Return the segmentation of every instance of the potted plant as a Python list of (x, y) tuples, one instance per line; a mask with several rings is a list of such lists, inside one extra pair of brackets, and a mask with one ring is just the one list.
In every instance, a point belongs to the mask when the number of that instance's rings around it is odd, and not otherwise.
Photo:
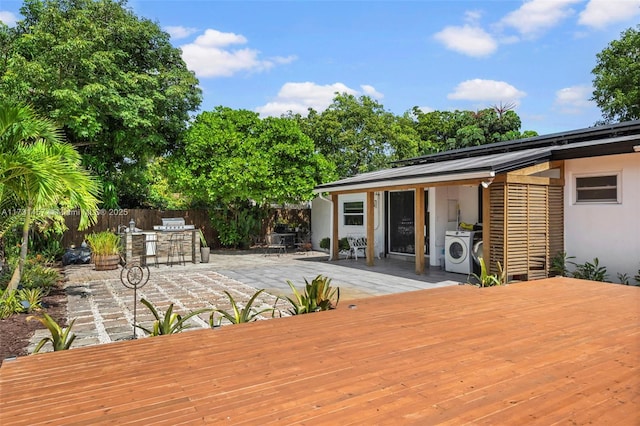
[(199, 229), (199, 233), (200, 237), (201, 245), (200, 249), (201, 253), (201, 263), (207, 263), (209, 262), (210, 254), (210, 247), (208, 247), (207, 242), (202, 229)]
[(117, 269), (120, 259), (120, 253), (121, 247), (120, 240), (120, 236), (111, 232), (105, 231), (90, 234), (85, 238), (91, 249), (91, 256), (96, 270), (110, 270)]

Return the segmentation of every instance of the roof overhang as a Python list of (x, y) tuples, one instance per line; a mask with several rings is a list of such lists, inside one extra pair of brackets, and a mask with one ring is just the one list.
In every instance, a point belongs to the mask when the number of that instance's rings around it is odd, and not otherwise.
[(314, 193), (333, 192), (350, 192), (382, 189), (390, 187), (417, 186), (419, 185), (426, 186), (437, 183), (458, 181), (479, 180), (494, 178), (496, 174), (493, 170), (483, 170), (477, 171), (425, 176), (418, 176), (363, 182), (355, 182), (350, 184), (337, 182), (330, 184), (319, 186), (314, 189)]

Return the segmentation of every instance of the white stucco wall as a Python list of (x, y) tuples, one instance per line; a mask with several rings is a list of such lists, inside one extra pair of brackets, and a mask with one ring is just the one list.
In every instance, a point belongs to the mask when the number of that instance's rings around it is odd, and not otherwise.
[(311, 218), (311, 231), (312, 245), (314, 250), (320, 250), (319, 244), (322, 239), (331, 235), (331, 213), (332, 215), (331, 203), (326, 199), (317, 197), (312, 201)]
[[(606, 266), (609, 280), (618, 282), (617, 273), (627, 273), (633, 283), (633, 276), (637, 274), (640, 267), (640, 152), (620, 155), (570, 160), (565, 161), (565, 224), (564, 228), (565, 250), (569, 256), (575, 256), (574, 263), (592, 262), (597, 257), (600, 265)], [(593, 174), (620, 173), (621, 203), (575, 203), (575, 175)]]
[[(338, 231), (340, 239), (349, 235), (366, 235), (367, 218), (366, 209), (366, 193), (357, 193), (353, 194), (346, 194), (338, 196), (338, 204), (339, 218)], [(311, 221), (312, 225), (312, 243), (314, 249), (319, 250), (319, 244), (322, 239), (327, 237), (331, 237), (331, 226), (332, 204), (326, 200), (318, 197), (312, 201)], [(374, 235), (376, 252), (384, 252), (384, 224), (380, 222), (384, 212), (384, 206), (381, 193), (375, 193), (374, 198)], [(364, 204), (364, 221), (363, 226), (345, 225), (342, 214), (344, 202), (360, 201)]]

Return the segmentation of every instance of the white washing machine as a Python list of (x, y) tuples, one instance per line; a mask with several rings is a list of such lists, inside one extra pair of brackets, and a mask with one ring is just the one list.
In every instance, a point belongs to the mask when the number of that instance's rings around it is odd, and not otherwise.
[(470, 231), (446, 231), (445, 238), (445, 271), (470, 275), (473, 271), (473, 260), (472, 253), (474, 232)]

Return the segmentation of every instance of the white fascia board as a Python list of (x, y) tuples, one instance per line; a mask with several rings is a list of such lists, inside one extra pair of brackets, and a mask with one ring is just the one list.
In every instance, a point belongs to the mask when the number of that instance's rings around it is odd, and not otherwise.
[(332, 186), (328, 186), (321, 188), (317, 188), (313, 190), (314, 193), (335, 192), (360, 190), (364, 191), (368, 189), (380, 189), (386, 186), (395, 186), (418, 185), (455, 181), (475, 179), (486, 179), (495, 177), (495, 171), (485, 170), (487, 171), (480, 171), (461, 173), (447, 174), (397, 179), (357, 183)]

